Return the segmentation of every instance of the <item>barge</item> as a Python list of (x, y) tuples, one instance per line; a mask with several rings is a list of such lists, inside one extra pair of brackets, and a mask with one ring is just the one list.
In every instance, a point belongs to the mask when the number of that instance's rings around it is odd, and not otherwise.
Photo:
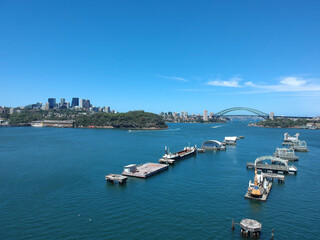
[(139, 165), (135, 164), (131, 164), (124, 167), (124, 172), (123, 170), (122, 175), (127, 176), (141, 178), (147, 178), (168, 169), (168, 165), (164, 164), (152, 163), (144, 163), (146, 164), (141, 164)]
[(194, 147), (186, 147), (182, 150), (178, 152), (174, 153), (170, 153), (167, 149), (167, 147), (165, 147), (165, 156), (164, 154), (163, 159), (167, 159), (178, 160), (192, 155), (196, 154), (197, 150), (196, 146)]
[(266, 201), (271, 190), (272, 186), (272, 182), (267, 181), (266, 178), (263, 178), (262, 174), (257, 174), (257, 169), (255, 169), (255, 173), (254, 182), (252, 183), (250, 179), (249, 184), (249, 186), (247, 192), (244, 197), (247, 199), (249, 199), (261, 201)]

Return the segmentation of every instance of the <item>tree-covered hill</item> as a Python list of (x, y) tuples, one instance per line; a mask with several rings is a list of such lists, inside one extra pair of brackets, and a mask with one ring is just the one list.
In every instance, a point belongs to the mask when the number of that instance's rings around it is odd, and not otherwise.
[(91, 126), (96, 127), (106, 127), (111, 126), (117, 128), (168, 128), (161, 116), (155, 114), (142, 111), (131, 111), (126, 113), (116, 113), (112, 114), (106, 113), (97, 113), (89, 115), (77, 115), (75, 119), (75, 127), (87, 127)]

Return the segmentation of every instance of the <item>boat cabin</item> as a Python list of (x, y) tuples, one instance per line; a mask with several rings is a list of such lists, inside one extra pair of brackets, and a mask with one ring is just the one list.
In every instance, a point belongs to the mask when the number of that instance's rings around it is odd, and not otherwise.
[(131, 173), (136, 171), (137, 169), (137, 164), (129, 164), (131, 165), (124, 166), (124, 172), (127, 173)]

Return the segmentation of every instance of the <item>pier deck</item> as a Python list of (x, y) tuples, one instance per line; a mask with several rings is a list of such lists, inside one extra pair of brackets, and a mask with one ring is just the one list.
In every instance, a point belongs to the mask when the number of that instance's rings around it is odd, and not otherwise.
[(153, 175), (168, 169), (168, 165), (164, 164), (152, 163), (144, 163), (146, 164), (139, 165), (137, 166), (135, 171), (131, 172), (122, 172), (122, 175), (127, 176), (141, 178), (147, 178)]
[(252, 162), (247, 162), (247, 168), (250, 168), (254, 169), (256, 167), (258, 170), (267, 171), (287, 173), (292, 173), (296, 174), (297, 170), (291, 169), (287, 166), (282, 165), (270, 164), (256, 164)]
[(108, 182), (116, 183), (117, 181), (120, 184), (126, 184), (127, 178), (127, 177), (117, 174), (108, 174), (110, 175), (106, 175), (105, 178)]

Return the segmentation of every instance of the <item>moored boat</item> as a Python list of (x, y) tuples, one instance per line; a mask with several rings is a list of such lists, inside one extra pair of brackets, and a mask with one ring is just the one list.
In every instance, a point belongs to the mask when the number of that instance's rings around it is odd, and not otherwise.
[(167, 147), (165, 147), (165, 155), (162, 157), (165, 159), (172, 159), (176, 160), (184, 158), (191, 155), (196, 154), (197, 150), (196, 146), (194, 147), (186, 147), (182, 150), (178, 152), (172, 153), (170, 153), (167, 149)]

